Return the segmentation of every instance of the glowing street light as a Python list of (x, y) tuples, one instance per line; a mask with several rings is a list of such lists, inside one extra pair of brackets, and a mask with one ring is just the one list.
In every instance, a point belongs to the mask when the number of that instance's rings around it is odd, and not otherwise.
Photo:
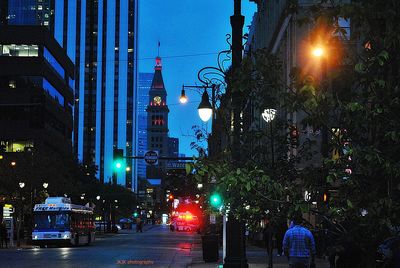
[(101, 196), (100, 197), (99, 195), (95, 197), (97, 198), (95, 199), (100, 200)]
[(19, 186), (21, 189), (25, 187), (25, 183), (23, 182), (19, 182)]
[(205, 89), (203, 94), (202, 96), (202, 100), (199, 106), (198, 105), (198, 110), (199, 116), (203, 122), (206, 122), (211, 118), (212, 114), (212, 107), (209, 101), (209, 96), (206, 89)]
[(44, 182), (42, 186), (43, 186), (44, 189), (48, 189), (47, 188), (49, 184), (46, 182)]
[(180, 103), (184, 104), (187, 103), (188, 99), (185, 93), (184, 86), (183, 84), (182, 89), (180, 99), (179, 98)]
[(316, 46), (318, 47), (314, 47), (312, 50), (312, 54), (314, 57), (318, 57), (319, 58), (323, 56), (324, 54), (324, 49), (320, 46)]

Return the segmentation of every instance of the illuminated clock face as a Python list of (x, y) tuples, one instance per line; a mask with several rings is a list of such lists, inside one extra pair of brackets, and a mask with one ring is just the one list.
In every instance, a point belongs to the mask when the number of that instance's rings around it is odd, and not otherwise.
[(161, 100), (162, 100), (160, 96), (155, 96), (153, 99), (154, 103), (157, 105), (161, 105)]

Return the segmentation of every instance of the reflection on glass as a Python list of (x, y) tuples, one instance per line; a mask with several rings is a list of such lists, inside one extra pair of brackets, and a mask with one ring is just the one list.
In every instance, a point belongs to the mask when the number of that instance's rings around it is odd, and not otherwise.
[(47, 48), (44, 48), (43, 56), (47, 61), (59, 75), (63, 78), (65, 73), (63, 68), (51, 53)]

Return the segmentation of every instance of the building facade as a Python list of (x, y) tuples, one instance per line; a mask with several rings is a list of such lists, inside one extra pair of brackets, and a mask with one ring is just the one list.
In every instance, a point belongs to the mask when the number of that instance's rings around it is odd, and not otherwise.
[[(72, 137), (74, 152), (78, 160), (86, 166), (97, 169), (96, 176), (103, 182), (111, 182), (112, 178), (116, 178), (116, 183), (132, 188), (136, 183), (131, 180), (136, 177), (136, 169), (132, 168), (114, 175), (112, 164), (113, 148), (119, 148), (124, 150), (124, 155), (134, 155), (136, 143), (136, 103), (137, 55), (138, 0), (118, 0), (114, 1), (102, 0), (95, 1), (83, 0), (0, 0), (0, 20), (2, 24), (15, 25), (37, 24), (47, 26), (58, 42), (66, 50), (68, 55), (75, 65), (75, 82), (71, 81), (70, 86), (74, 88), (74, 129)], [(133, 161), (127, 160), (126, 166), (132, 167)]]
[[(246, 55), (251, 55), (259, 49), (266, 49), (268, 53), (275, 55), (282, 63), (281, 77), (288, 89), (292, 83), (291, 73), (294, 68), (300, 66), (306, 69), (307, 73), (311, 75), (317, 79), (321, 79), (321, 66), (319, 62), (312, 58), (310, 47), (312, 43), (310, 36), (312, 29), (308, 24), (302, 24), (298, 21), (303, 18), (311, 6), (315, 5), (319, 1), (311, 0), (304, 0), (298, 1), (297, 10), (293, 12), (292, 2), (287, 0), (277, 1), (251, 0), (257, 4), (257, 11), (254, 16), (245, 50)], [(277, 115), (279, 117), (292, 125), (292, 129), (298, 129), (298, 134), (299, 144), (309, 140), (314, 141), (315, 149), (321, 151), (322, 136), (320, 130), (313, 130), (311, 127), (300, 124), (305, 116), (301, 111), (292, 113), (286, 113), (286, 111), (278, 108)], [(252, 126), (265, 128), (269, 125), (261, 118), (262, 111), (256, 110), (252, 110)], [(312, 158), (307, 161), (302, 161), (297, 166), (301, 168), (311, 164), (315, 164), (319, 165), (321, 162), (321, 155), (315, 153)], [(350, 37), (350, 22), (343, 19), (339, 19), (339, 26), (347, 31), (345, 39)], [(292, 147), (289, 152), (292, 156), (298, 154), (296, 147)]]
[[(154, 73), (139, 73), (138, 87), (137, 94), (138, 92), (137, 103), (137, 120), (138, 130), (137, 145), (137, 149), (136, 156), (143, 156), (147, 150), (147, 112), (146, 112), (149, 99), (149, 93), (152, 83)], [(138, 180), (142, 180), (146, 179), (146, 162), (142, 159), (137, 159), (137, 174)]]
[[(79, 26), (80, 32), (80, 42), (78, 70), (79, 84), (76, 91), (76, 103), (75, 118), (78, 118), (74, 140), (77, 157), (86, 165), (93, 165), (97, 167), (97, 176), (103, 182), (111, 182), (113, 178), (119, 184), (133, 189), (136, 182), (131, 180), (136, 177), (136, 169), (132, 168), (114, 175), (112, 163), (114, 148), (123, 149), (124, 155), (131, 156), (135, 152), (136, 140), (136, 100), (137, 62), (137, 35), (138, 1), (130, 0), (109, 1), (105, 0), (93, 1), (81, 0), (79, 11), (82, 19)], [(132, 167), (133, 161), (127, 160), (126, 166)]]
[(55, 156), (64, 157), (72, 154), (72, 122), (73, 90), (70, 86), (70, 82), (74, 80), (74, 65), (60, 45), (56, 42), (47, 28), (42, 26), (0, 26), (0, 65), (5, 67), (0, 69), (0, 142), (4, 151), (8, 153), (29, 152), (52, 152)]
[[(168, 143), (169, 139), (168, 135), (169, 131), (168, 126), (168, 116), (169, 110), (167, 104), (167, 92), (165, 88), (162, 73), (162, 69), (161, 58), (157, 56), (154, 75), (149, 93), (149, 96), (147, 108), (147, 146), (148, 150), (158, 151), (159, 156), (168, 157)], [(166, 163), (160, 160), (157, 166), (149, 166), (147, 169), (147, 179), (160, 179), (164, 176)]]

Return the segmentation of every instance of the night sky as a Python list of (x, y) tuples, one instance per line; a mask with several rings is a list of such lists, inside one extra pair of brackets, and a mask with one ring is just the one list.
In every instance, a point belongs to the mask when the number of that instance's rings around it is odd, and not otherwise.
[[(232, 32), (229, 18), (233, 13), (233, 0), (140, 0), (139, 35), (139, 56), (138, 63), (140, 72), (153, 72), (158, 49), (158, 41), (160, 41), (160, 54), (162, 58), (164, 83), (168, 94), (167, 100), (170, 111), (169, 118), (169, 136), (180, 138), (180, 152), (190, 156), (197, 155), (196, 151), (190, 149), (190, 143), (194, 141), (192, 126), (203, 124), (198, 115), (197, 110), (201, 97), (199, 93), (189, 89), (185, 90), (190, 102), (184, 105), (178, 103), (182, 84), (189, 85), (201, 85), (197, 78), (197, 71), (206, 66), (216, 66), (217, 55), (219, 51), (229, 49), (229, 45), (225, 42), (225, 35)], [(247, 32), (247, 27), (251, 22), (253, 14), (256, 10), (256, 5), (247, 1), (242, 1), (242, 13), (245, 17), (244, 33)], [(209, 131), (211, 126), (209, 122), (206, 126)]]

